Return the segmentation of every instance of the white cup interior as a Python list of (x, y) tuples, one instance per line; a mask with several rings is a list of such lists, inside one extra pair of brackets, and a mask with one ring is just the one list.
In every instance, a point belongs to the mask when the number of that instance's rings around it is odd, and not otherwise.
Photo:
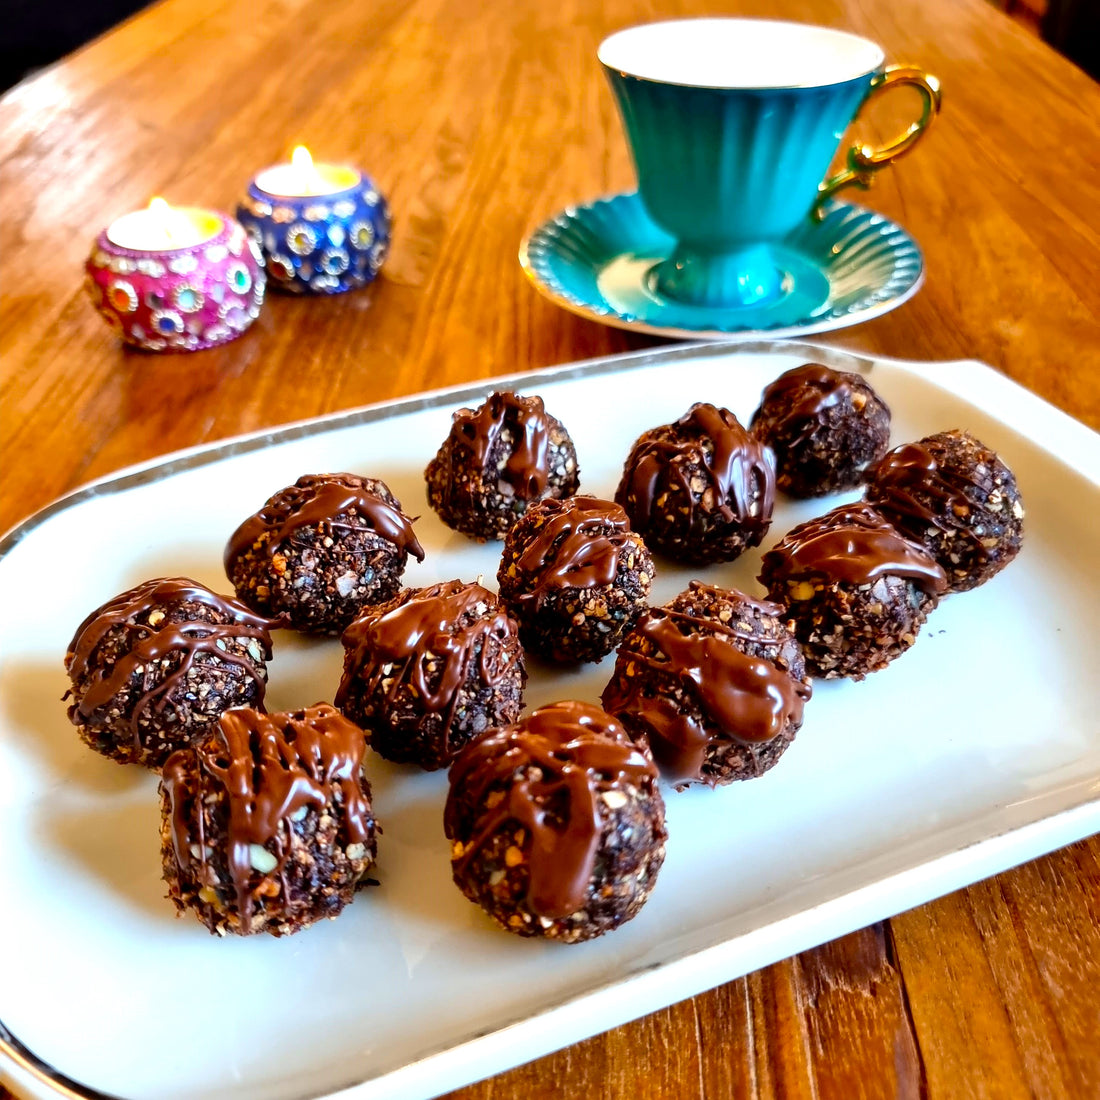
[(651, 81), (687, 86), (730, 89), (764, 89), (814, 87), (840, 83), (875, 71), (884, 61), (883, 51), (877, 44), (847, 32), (800, 23), (736, 18), (701, 18), (654, 23), (628, 28), (611, 35), (600, 44), (597, 57), (608, 68)]

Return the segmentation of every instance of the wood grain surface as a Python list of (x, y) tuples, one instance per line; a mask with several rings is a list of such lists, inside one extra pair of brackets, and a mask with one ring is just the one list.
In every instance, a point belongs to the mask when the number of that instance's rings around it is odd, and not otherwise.
[[(895, 313), (830, 338), (838, 346), (913, 359), (981, 358), (1092, 426), (1100, 424), (1100, 87), (981, 0), (747, 0), (739, 4), (687, 0), (167, 0), (0, 99), (0, 472), (0, 530), (84, 481), (179, 447), (438, 386), (658, 343), (575, 318), (543, 300), (527, 285), (515, 259), (523, 232), (568, 203), (632, 187), (632, 175), (612, 100), (595, 61), (597, 42), (614, 28), (658, 17), (721, 12), (778, 16), (848, 28), (881, 41), (891, 61), (920, 63), (943, 79), (945, 112), (925, 142), (863, 200), (905, 225), (924, 247), (929, 279), (919, 296)], [(569, 1097), (677, 1098), (1100, 1097), (1100, 843), (1094, 838), (455, 1094), (455, 1100)], [(158, 193), (175, 202), (232, 209), (251, 174), (302, 141), (321, 158), (363, 163), (390, 198), (396, 217), (394, 248), (377, 285), (330, 301), (270, 297), (255, 328), (225, 348), (172, 358), (124, 351), (83, 295), (81, 266), (97, 229)], [(885, 132), (908, 107), (900, 94), (860, 126)]]

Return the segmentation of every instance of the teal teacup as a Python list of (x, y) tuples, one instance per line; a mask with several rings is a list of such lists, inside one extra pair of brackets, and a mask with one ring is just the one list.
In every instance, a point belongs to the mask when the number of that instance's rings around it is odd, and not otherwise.
[[(804, 219), (814, 215), (823, 199), (846, 185), (869, 187), (873, 173), (913, 146), (938, 111), (941, 96), (937, 79), (915, 68), (884, 68), (884, 53), (876, 43), (845, 32), (803, 24), (736, 18), (706, 18), (649, 24), (621, 30), (603, 41), (598, 53), (617, 99), (637, 173), (640, 196), (652, 220), (678, 241), (675, 252), (651, 271), (653, 292), (681, 302), (708, 307), (761, 306), (790, 291), (792, 278), (777, 247)], [(846, 172), (823, 180), (849, 125), (872, 93), (894, 84), (911, 84), (923, 94), (922, 116), (887, 148), (852, 147)]]

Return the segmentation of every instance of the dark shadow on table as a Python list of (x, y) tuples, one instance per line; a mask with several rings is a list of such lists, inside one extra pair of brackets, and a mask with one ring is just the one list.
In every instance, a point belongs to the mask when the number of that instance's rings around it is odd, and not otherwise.
[(1095, 79), (1100, 80), (1100, 0), (1051, 0), (1041, 24), (1041, 32), (1043, 38)]
[(57, 60), (147, 6), (142, 0), (61, 0), (44, 3), (33, 0), (4, 0), (0, 13), (4, 30), (0, 37), (0, 91), (4, 90), (35, 71)]

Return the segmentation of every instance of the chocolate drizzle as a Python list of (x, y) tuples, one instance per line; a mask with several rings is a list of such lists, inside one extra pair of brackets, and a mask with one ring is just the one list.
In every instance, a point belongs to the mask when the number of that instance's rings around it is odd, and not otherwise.
[[(696, 579), (689, 582), (688, 588), (684, 594), (705, 595), (730, 603), (760, 615), (775, 617), (785, 616), (785, 610), (782, 605), (773, 601), (753, 598), (740, 590), (723, 588)], [(755, 641), (761, 644), (776, 644), (775, 640), (742, 632), (735, 632), (746, 641)], [(736, 631), (724, 624), (732, 632)]]
[[(714, 508), (726, 522), (735, 522), (749, 532), (766, 532), (774, 506), (776, 480), (775, 457), (771, 449), (751, 435), (729, 410), (706, 403), (698, 403), (672, 425), (645, 434), (638, 440), (630, 456), (615, 498), (620, 505), (633, 501), (633, 513), (637, 526), (644, 531), (650, 523), (663, 479), (670, 485), (678, 483), (690, 511), (689, 529), (694, 532), (701, 528), (704, 518), (694, 502), (700, 491), (692, 491), (693, 467), (700, 468), (715, 496)], [(701, 440), (709, 439), (713, 445), (709, 455)], [(680, 437), (676, 429), (689, 437)]]
[[(403, 684), (411, 687), (426, 710), (444, 714), (444, 750), (448, 751), (447, 740), (460, 688), (465, 684), (471, 663), (477, 658), (479, 678), (488, 687), (502, 682), (512, 665), (505, 644), (516, 628), (495, 595), (478, 584), (453, 580), (412, 592), (404, 603), (382, 614), (367, 613), (352, 623), (341, 638), (347, 652), (344, 674), (335, 700), (337, 708), (346, 705), (351, 687), (364, 668), (369, 668), (365, 691), (372, 695), (387, 676), (393, 680), (385, 695), (391, 702)], [(458, 625), (462, 619), (470, 619), (465, 626)]]
[[(959, 486), (951, 482), (931, 449), (920, 442), (902, 444), (886, 455), (874, 470), (873, 488), (876, 504), (888, 510), (936, 527), (943, 531), (960, 532), (972, 541), (983, 560), (989, 557), (981, 539), (962, 518), (971, 512), (973, 505)], [(964, 478), (969, 484), (979, 487), (976, 481)], [(925, 499), (935, 503), (935, 508), (929, 507)]]
[[(190, 791), (191, 751), (195, 753), (199, 769), (224, 789), (228, 802), (227, 857), (243, 933), (249, 933), (255, 897), (248, 884), (253, 875), (250, 846), (275, 845), (276, 873), (282, 876), (290, 848), (291, 817), (304, 808), (320, 809), (331, 804), (339, 790), (345, 844), (369, 844), (373, 839), (375, 826), (368, 794), (364, 793), (361, 768), (366, 742), (362, 731), (327, 704), (319, 704), (290, 714), (265, 714), (249, 708), (230, 710), (220, 717), (217, 733), (199, 748), (174, 753), (164, 765), (163, 781), (171, 809), (172, 840), (177, 863), (185, 869), (192, 859), (192, 844), (196, 846), (203, 869), (200, 878), (208, 884), (213, 877), (208, 870), (201, 799), (207, 792), (202, 782), (196, 791)], [(282, 880), (283, 898), (288, 896), (286, 880)]]
[(522, 500), (537, 500), (546, 490), (549, 477), (549, 422), (542, 399), (538, 396), (520, 397), (511, 391), (493, 392), (476, 411), (460, 410), (453, 415), (453, 431), (471, 451), (474, 463), (483, 473), (487, 473), (496, 442), (507, 428), (512, 437), (510, 452), (497, 477), (513, 488), (515, 496)]
[(529, 876), (526, 904), (533, 913), (551, 919), (565, 918), (583, 907), (592, 878), (607, 809), (599, 794), (626, 784), (638, 786), (656, 779), (656, 768), (631, 742), (624, 728), (612, 716), (590, 704), (567, 700), (537, 709), (516, 725), (507, 727), (471, 744), (457, 758), (450, 772), (451, 791), (444, 814), (447, 838), (458, 840), (465, 806), (488, 807), (487, 796), (495, 790), (503, 791), (503, 799), (477, 816), (473, 836), (464, 842), (455, 863), (458, 874), (492, 836), (511, 821), (531, 834), (525, 847)]
[[(620, 662), (635, 662), (656, 674), (673, 676), (686, 686), (711, 728), (678, 706), (663, 693), (653, 694), (653, 681), (643, 675), (615, 676), (603, 694), (604, 707), (618, 716), (631, 715), (639, 719), (647, 733), (653, 755), (665, 774), (674, 781), (700, 779), (709, 744), (730, 739), (751, 745), (763, 743), (801, 724), (804, 704), (811, 697), (811, 688), (772, 661), (751, 656), (739, 647), (738, 642), (779, 646), (778, 642), (743, 627), (703, 619), (668, 608), (651, 608), (642, 614), (620, 651)], [(780, 606), (749, 601), (751, 608), (775, 615), (782, 613)]]
[(823, 516), (796, 527), (773, 549), (763, 556), (764, 567), (774, 579), (783, 580), (818, 577), (859, 585), (872, 583), (880, 577), (891, 575), (907, 578), (926, 592), (942, 594), (947, 588), (946, 574), (929, 553), (917, 543), (904, 537), (869, 504), (853, 504), (835, 509)]
[(839, 372), (821, 364), (808, 363), (783, 373), (763, 390), (761, 407), (766, 407), (776, 435), (782, 436), (789, 432), (798, 433), (789, 445), (802, 441), (811, 433), (827, 409), (852, 398), (852, 375)]
[[(424, 560), (424, 552), (412, 528), (410, 519), (397, 506), (369, 488), (369, 481), (352, 473), (301, 476), (295, 484), (272, 497), (259, 512), (245, 520), (232, 535), (225, 549), (224, 564), (229, 574), (236, 559), (250, 550), (262, 546), (262, 552), (270, 557), (302, 528), (316, 526), (329, 530), (370, 530), (395, 545), (399, 551), (410, 553), (420, 561)], [(369, 525), (366, 529), (337, 519), (352, 509)]]
[(548, 500), (541, 503), (542, 514), (548, 517), (515, 559), (515, 570), (529, 575), (534, 581), (532, 589), (517, 596), (519, 602), (534, 601), (537, 608), (552, 591), (566, 587), (587, 588), (611, 585), (617, 576), (621, 550), (631, 544), (629, 518), (619, 505), (587, 496), (576, 496), (562, 501)]
[[(130, 722), (136, 744), (139, 748), (139, 718), (150, 704), (159, 713), (166, 707), (172, 689), (188, 675), (198, 654), (203, 653), (244, 669), (254, 680), (258, 690), (257, 703), (262, 704), (266, 684), (258, 662), (218, 644), (228, 639), (259, 641), (265, 661), (271, 657), (270, 619), (259, 616), (233, 598), (221, 596), (188, 578), (163, 578), (151, 580), (124, 592), (92, 613), (79, 626), (69, 646), (65, 665), (77, 690), (87, 681), (75, 704), (76, 711), (86, 719), (126, 688), (135, 674), (142, 676), (141, 693), (131, 710)], [(112, 663), (93, 668), (92, 659), (99, 646), (116, 627), (126, 630), (126, 651)], [(173, 614), (185, 601), (209, 607), (223, 622), (195, 618), (173, 622)], [(179, 666), (161, 679), (157, 663), (174, 653), (182, 654)], [(150, 621), (156, 613), (161, 616), (158, 622)]]

